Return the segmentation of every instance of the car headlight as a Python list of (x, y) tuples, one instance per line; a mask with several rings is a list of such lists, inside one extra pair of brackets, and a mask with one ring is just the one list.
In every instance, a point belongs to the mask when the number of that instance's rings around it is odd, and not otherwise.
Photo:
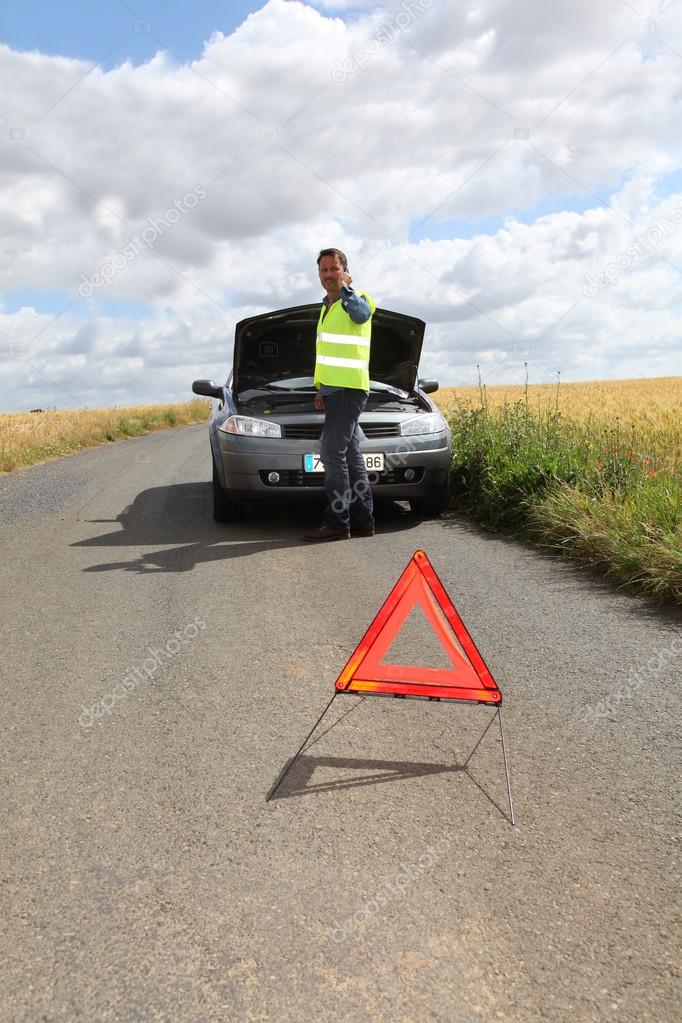
[(281, 429), (280, 425), (276, 423), (238, 415), (233, 415), (228, 418), (218, 427), (223, 433), (246, 436), (279, 438), (281, 435)]
[(400, 424), (400, 434), (403, 436), (412, 436), (437, 433), (442, 432), (446, 430), (446, 424), (443, 416), (439, 413), (434, 412), (432, 413), (426, 413), (411, 418)]

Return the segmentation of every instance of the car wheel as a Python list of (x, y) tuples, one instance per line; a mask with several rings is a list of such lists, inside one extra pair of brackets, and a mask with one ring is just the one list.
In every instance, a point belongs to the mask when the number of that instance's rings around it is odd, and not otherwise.
[(225, 491), (220, 482), (215, 464), (213, 461), (213, 517), (215, 521), (222, 522), (230, 522), (243, 520), (245, 516), (245, 509), (243, 504), (233, 498)]
[(410, 499), (410, 505), (411, 511), (423, 517), (428, 518), (437, 517), (448, 508), (449, 496), (448, 482), (446, 480), (445, 484), (432, 494), (425, 496)]

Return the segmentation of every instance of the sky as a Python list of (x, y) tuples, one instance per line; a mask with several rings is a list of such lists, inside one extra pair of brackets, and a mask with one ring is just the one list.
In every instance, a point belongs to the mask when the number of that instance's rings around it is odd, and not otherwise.
[(355, 286), (368, 292), (380, 306), (422, 317), (427, 327), (419, 375), (452, 385), (519, 383), (610, 379), (682, 374), (682, 131), (682, 2), (678, 0), (457, 0), (269, 0), (265, 2), (90, 0), (0, 2), (0, 412), (188, 400), (194, 378), (225, 379), (231, 365), (234, 324), (247, 316), (321, 299), (315, 259), (321, 246), (345, 250)]

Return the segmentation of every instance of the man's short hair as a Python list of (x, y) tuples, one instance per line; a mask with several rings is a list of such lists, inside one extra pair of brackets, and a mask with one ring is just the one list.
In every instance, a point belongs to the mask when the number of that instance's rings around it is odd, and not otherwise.
[(348, 267), (348, 263), (346, 255), (340, 250), (336, 248), (326, 248), (321, 250), (316, 261), (319, 269), (320, 262), (323, 257), (332, 256), (337, 256), (344, 270), (347, 271)]

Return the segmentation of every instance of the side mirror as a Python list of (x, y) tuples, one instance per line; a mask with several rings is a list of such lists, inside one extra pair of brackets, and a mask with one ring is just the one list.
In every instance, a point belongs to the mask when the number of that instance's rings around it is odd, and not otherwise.
[(199, 395), (219, 399), (223, 399), (223, 390), (222, 386), (217, 386), (214, 381), (210, 380), (201, 379), (193, 381), (192, 388), (192, 393)]
[(433, 393), (439, 389), (439, 385), (438, 381), (434, 380), (418, 379), (418, 386), (422, 392), (428, 394)]

